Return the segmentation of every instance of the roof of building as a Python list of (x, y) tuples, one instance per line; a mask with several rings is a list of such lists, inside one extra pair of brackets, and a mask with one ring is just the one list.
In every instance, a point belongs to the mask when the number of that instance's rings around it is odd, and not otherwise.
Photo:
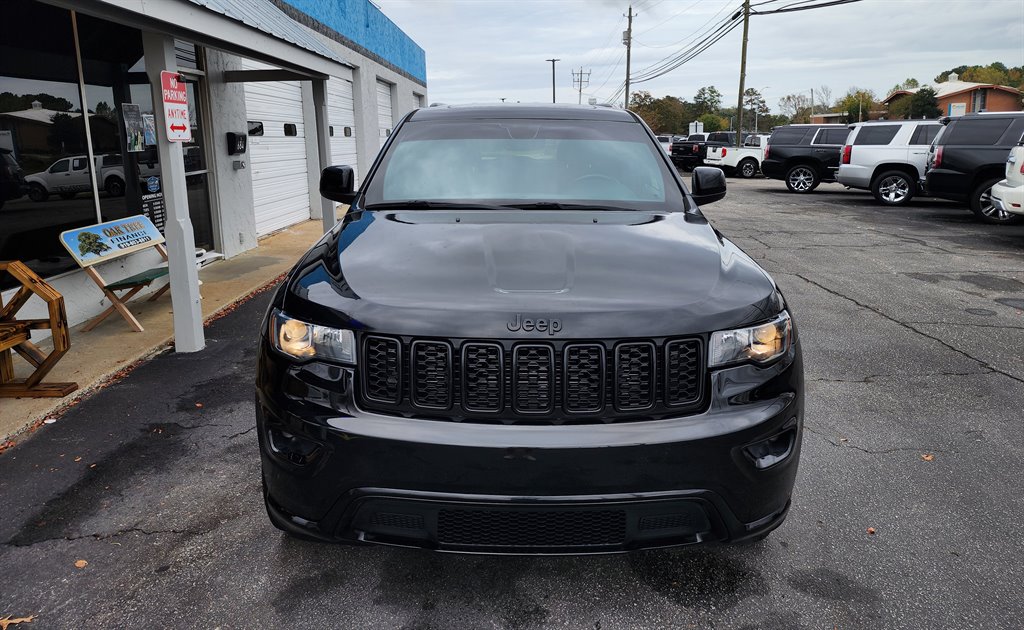
[[(1017, 89), (1012, 87), (992, 84), (971, 82), (956, 80), (950, 80), (936, 84), (922, 87), (930, 87), (935, 91), (938, 98), (941, 98), (964, 92), (982, 88), (999, 89), (1015, 93), (1020, 93)], [(896, 96), (906, 94), (912, 94), (917, 92), (921, 89), (920, 87), (903, 90), (898, 90), (893, 92), (884, 99), (882, 103), (887, 103)]]
[(32, 108), (24, 110), (0, 112), (0, 116), (7, 116), (24, 119), (45, 124), (52, 124), (52, 119), (55, 114), (66, 114), (73, 118), (81, 116), (80, 112), (63, 111), (40, 108)]
[(563, 119), (602, 120), (624, 122), (636, 122), (632, 113), (622, 109), (608, 106), (594, 105), (497, 103), (493, 104), (439, 105), (417, 110), (413, 115), (412, 120), (451, 119)]
[(240, 22), (252, 28), (305, 49), (316, 54), (340, 63), (347, 62), (303, 27), (288, 16), (270, 0), (190, 0), (190, 2)]

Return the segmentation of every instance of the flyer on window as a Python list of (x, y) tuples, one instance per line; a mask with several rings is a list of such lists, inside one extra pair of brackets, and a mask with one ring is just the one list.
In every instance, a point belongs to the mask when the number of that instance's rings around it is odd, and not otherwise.
[(145, 141), (144, 137), (145, 129), (140, 105), (129, 103), (123, 103), (121, 109), (126, 131), (126, 144), (128, 152), (140, 152), (145, 150)]

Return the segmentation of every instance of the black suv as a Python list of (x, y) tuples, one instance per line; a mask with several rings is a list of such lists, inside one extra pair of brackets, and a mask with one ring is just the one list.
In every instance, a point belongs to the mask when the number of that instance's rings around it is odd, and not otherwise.
[(9, 149), (0, 148), (0, 208), (2, 208), (8, 200), (13, 200), (19, 198), (27, 193), (28, 188), (22, 170)]
[(788, 190), (797, 193), (810, 193), (822, 182), (835, 182), (840, 163), (841, 151), (850, 130), (844, 125), (808, 124), (795, 124), (775, 128), (769, 139), (761, 165), (761, 171), (768, 178), (785, 180)]
[(1019, 222), (1020, 217), (996, 207), (991, 200), (990, 192), (993, 185), (1005, 178), (1004, 171), (1008, 153), (1024, 136), (1024, 112), (975, 113), (953, 118), (947, 117), (940, 120), (944, 127), (931, 145), (924, 185), (928, 195), (967, 203), (977, 218), (986, 223), (1007, 224)]
[(704, 163), (709, 147), (716, 146), (736, 146), (736, 131), (720, 131), (707, 134), (696, 134), (689, 136), (686, 140), (672, 144), (671, 154), (673, 163), (684, 170), (691, 170)]
[(698, 208), (725, 196), (725, 178), (718, 169), (697, 168), (690, 194), (649, 129), (633, 113), (609, 107), (510, 106), (432, 107), (411, 112), (399, 124), (356, 193), (351, 167), (328, 167), (319, 188), (328, 199), (352, 204), (348, 213), (296, 265), (273, 297), (260, 342), (256, 407), (266, 505), (273, 524), (294, 535), (321, 540), (406, 545), (449, 551), (509, 553), (588, 553), (762, 538), (781, 523), (789, 509), (803, 426), (803, 369), (797, 333), (779, 288), (759, 266), (711, 226)]

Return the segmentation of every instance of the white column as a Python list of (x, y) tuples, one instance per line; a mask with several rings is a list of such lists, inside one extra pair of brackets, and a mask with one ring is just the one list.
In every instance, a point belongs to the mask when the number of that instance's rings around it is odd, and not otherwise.
[(144, 31), (142, 35), (147, 74), (152, 87), (158, 151), (161, 170), (161, 183), (166, 209), (165, 239), (168, 252), (174, 328), (175, 348), (176, 352), (195, 352), (203, 349), (205, 344), (197, 268), (195, 261), (195, 240), (189, 213), (182, 144), (178, 142), (169, 142), (166, 138), (160, 74), (163, 70), (177, 72), (173, 38), (166, 35)]
[[(319, 159), (317, 167), (318, 174), (324, 167), (331, 165), (330, 152), (330, 146), (329, 125), (326, 88), (326, 80), (316, 79), (312, 81), (312, 90), (315, 119), (315, 130)], [(337, 222), (335, 207), (335, 202), (322, 197), (320, 199), (322, 224), (324, 233), (330, 231)]]

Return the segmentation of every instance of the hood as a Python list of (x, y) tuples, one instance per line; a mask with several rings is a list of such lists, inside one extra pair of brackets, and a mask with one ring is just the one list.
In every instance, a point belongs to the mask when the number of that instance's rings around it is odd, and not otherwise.
[(764, 319), (776, 313), (779, 307), (774, 283), (752, 260), (718, 234), (700, 214), (623, 211), (429, 211), (356, 212), (344, 221), (301, 266), (306, 270), (293, 279), (287, 309), (295, 317), (310, 310), (315, 318), (380, 332), (423, 335), (509, 337), (518, 332), (515, 321), (558, 319), (560, 338), (659, 336), (700, 333)]

